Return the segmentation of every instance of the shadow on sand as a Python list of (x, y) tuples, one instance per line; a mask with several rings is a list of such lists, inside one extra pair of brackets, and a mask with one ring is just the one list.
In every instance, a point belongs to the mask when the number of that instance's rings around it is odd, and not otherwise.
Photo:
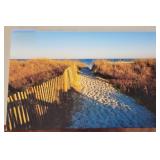
[[(132, 129), (136, 129), (132, 131), (151, 131), (155, 130), (146, 128), (156, 128), (156, 120), (155, 115), (142, 106), (138, 105), (135, 107), (132, 103), (134, 103), (134, 99), (131, 99), (130, 109), (114, 108), (111, 106), (105, 105), (94, 100), (75, 91), (75, 90), (71, 89), (67, 94), (60, 92), (60, 104), (54, 103), (49, 103), (38, 100), (31, 98), (30, 103), (31, 106), (39, 105), (43, 107), (46, 106), (48, 107), (47, 113), (43, 117), (34, 118), (37, 117), (36, 112), (33, 108), (29, 111), (31, 119), (30, 127), (24, 127), (18, 128), (13, 131), (131, 131)], [(130, 103), (129, 99), (126, 103)], [(127, 129), (124, 128), (129, 128)]]

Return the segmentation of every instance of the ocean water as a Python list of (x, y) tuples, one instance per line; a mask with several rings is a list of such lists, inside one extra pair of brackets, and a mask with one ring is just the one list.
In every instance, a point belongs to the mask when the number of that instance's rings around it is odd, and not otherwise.
[(87, 64), (88, 65), (92, 64), (96, 59), (80, 59), (80, 61)]
[[(102, 60), (100, 59), (77, 59), (80, 60), (82, 62), (87, 64), (89, 68), (91, 68), (94, 62), (94, 61), (98, 60)], [(128, 61), (126, 62), (131, 61), (135, 60), (133, 59), (105, 59), (107, 60), (114, 61), (112, 62), (121, 61), (126, 61), (124, 62)], [(103, 60), (105, 60), (104, 58)]]
[[(87, 64), (91, 64), (92, 63), (96, 60), (105, 60), (105, 59), (79, 59), (80, 61)], [(106, 60), (115, 61), (133, 61), (135, 59), (107, 59)]]

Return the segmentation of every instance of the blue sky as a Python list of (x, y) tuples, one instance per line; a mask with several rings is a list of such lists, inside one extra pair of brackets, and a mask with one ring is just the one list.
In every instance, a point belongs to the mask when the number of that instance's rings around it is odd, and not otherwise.
[(25, 30), (17, 30), (12, 32), (11, 39), (11, 58), (19, 59), (42, 58), (47, 58), (62, 59), (67, 58), (71, 59), (88, 58), (147, 58), (154, 58), (156, 55), (156, 32), (65, 32), (47, 31)]

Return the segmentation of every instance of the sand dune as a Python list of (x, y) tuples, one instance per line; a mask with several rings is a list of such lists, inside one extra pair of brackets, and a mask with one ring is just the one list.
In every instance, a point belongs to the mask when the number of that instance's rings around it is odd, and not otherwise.
[(72, 116), (71, 121), (69, 125), (69, 128), (155, 128), (156, 126), (156, 120), (155, 115), (151, 112), (144, 106), (142, 106), (136, 103), (136, 101), (132, 98), (125, 95), (119, 92), (114, 88), (105, 80), (100, 79), (93, 76), (89, 76), (81, 74), (80, 79), (80, 83), (82, 88), (81, 93), (80, 95), (76, 93), (73, 94), (74, 104), (73, 103)]

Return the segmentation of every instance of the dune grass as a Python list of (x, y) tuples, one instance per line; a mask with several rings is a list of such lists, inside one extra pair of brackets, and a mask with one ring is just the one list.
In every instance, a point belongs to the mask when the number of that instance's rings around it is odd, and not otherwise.
[(135, 98), (138, 102), (147, 106), (151, 111), (156, 112), (156, 60), (154, 59), (138, 59), (140, 60), (136, 60), (129, 62), (112, 62), (108, 60), (97, 60), (93, 65), (92, 70), (96, 73), (105, 78), (117, 88), (121, 91)]
[(63, 74), (64, 70), (68, 67), (74, 64), (77, 65), (78, 68), (84, 67), (86, 65), (81, 62), (77, 60), (61, 60), (43, 59), (33, 59), (29, 60), (10, 60), (9, 75), (9, 90), (15, 91), (13, 90), (19, 90), (31, 85), (37, 84), (41, 82), (45, 81), (49, 79), (57, 76)]

